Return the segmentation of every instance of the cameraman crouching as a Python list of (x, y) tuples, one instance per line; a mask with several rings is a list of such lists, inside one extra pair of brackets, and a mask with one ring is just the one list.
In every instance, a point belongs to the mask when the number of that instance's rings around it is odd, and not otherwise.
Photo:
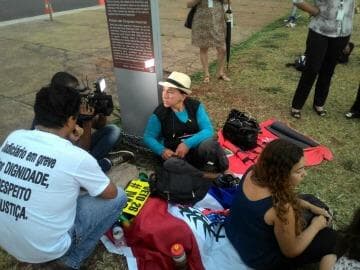
[[(81, 128), (77, 128), (76, 141), (72, 140), (76, 145), (87, 151), (97, 160), (99, 165), (104, 172), (110, 171), (111, 167), (120, 163), (125, 162), (133, 158), (134, 154), (129, 151), (120, 151), (116, 152), (115, 158), (111, 160), (107, 157), (111, 150), (119, 140), (121, 129), (117, 126), (113, 124), (107, 124), (107, 116), (100, 114), (95, 114), (94, 108), (83, 102), (81, 102), (80, 109), (80, 115), (78, 119), (78, 124)], [(51, 78), (51, 85), (54, 87), (71, 87), (78, 90), (80, 85), (76, 77), (66, 72), (58, 72)], [(92, 133), (92, 129), (97, 130)]]
[[(73, 145), (69, 140), (73, 136), (79, 112), (80, 96), (77, 90), (69, 87), (55, 88), (51, 85), (43, 88), (37, 93), (34, 107), (36, 130), (18, 130), (11, 133), (0, 148), (0, 247), (20, 261), (35, 264), (41, 269), (79, 269), (83, 261), (91, 254), (100, 238), (104, 233), (116, 220), (126, 203), (126, 194), (122, 189), (115, 186), (99, 167), (95, 159), (88, 153), (82, 149)], [(80, 195), (80, 188), (87, 190), (88, 194)]]

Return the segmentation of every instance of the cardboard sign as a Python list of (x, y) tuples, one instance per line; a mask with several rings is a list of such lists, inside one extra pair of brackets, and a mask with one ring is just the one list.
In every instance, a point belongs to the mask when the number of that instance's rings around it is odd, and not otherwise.
[(150, 194), (149, 185), (149, 183), (145, 181), (142, 181), (138, 179), (132, 179), (125, 189), (128, 199), (126, 207), (123, 209), (123, 213), (129, 214), (130, 215), (135, 216), (139, 213), (141, 208), (142, 208)]

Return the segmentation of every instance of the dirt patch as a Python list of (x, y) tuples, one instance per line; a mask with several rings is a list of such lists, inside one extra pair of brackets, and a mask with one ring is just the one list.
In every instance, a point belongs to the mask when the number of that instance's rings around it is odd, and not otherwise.
[[(191, 45), (191, 30), (184, 27), (184, 23), (188, 10), (185, 5), (184, 1), (164, 0), (160, 2), (160, 16), (162, 45), (163, 65), (164, 72), (170, 72), (175, 70), (184, 72), (190, 74), (201, 69), (199, 57), (198, 48)], [(234, 17), (234, 27), (232, 31), (232, 43), (236, 44), (247, 39), (252, 34), (258, 31), (271, 22), (287, 14), (291, 8), (291, 4), (289, 1), (275, 0), (243, 0), (241, 1), (233, 1), (232, 6)], [(216, 60), (215, 50), (210, 50), (210, 54), (209, 61)]]

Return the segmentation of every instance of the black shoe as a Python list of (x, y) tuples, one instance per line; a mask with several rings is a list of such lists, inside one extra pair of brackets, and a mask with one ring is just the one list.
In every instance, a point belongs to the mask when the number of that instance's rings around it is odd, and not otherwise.
[(296, 110), (296, 111), (293, 109), (291, 109), (290, 113), (292, 117), (296, 119), (300, 119), (301, 117), (301, 111), (300, 110)]
[(346, 118), (351, 119), (356, 118), (360, 118), (360, 112), (351, 112), (351, 111), (345, 114), (345, 116)]
[(214, 180), (214, 185), (220, 188), (229, 188), (236, 187), (239, 185), (240, 179), (237, 177), (232, 176), (234, 175), (228, 174), (222, 174), (224, 175), (220, 175), (217, 179)]
[(325, 109), (319, 110), (314, 104), (313, 109), (320, 117), (323, 117), (327, 115), (327, 111)]

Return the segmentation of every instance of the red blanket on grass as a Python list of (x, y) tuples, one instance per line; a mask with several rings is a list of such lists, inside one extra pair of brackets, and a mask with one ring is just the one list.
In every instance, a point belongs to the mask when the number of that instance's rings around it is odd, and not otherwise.
[(187, 255), (188, 263), (191, 270), (205, 270), (201, 262), (201, 258), (196, 240), (189, 226), (183, 221), (171, 215), (168, 211), (168, 203), (164, 200), (157, 198), (150, 197), (138, 215), (134, 220), (131, 227), (125, 231), (126, 241), (131, 248), (137, 260), (138, 269), (143, 270), (154, 270), (173, 269), (173, 263), (170, 250), (171, 245), (175, 243), (181, 243)]
[[(265, 129), (277, 120), (271, 119), (266, 121), (265, 121), (260, 124), (261, 131), (259, 134), (257, 144), (258, 146), (253, 149), (249, 151), (243, 151), (238, 147), (234, 145), (223, 137), (222, 130), (219, 130), (218, 135), (218, 141), (222, 147), (227, 149), (233, 152), (228, 156), (229, 162), (229, 169), (233, 172), (239, 174), (244, 174), (250, 166), (254, 165), (258, 157), (265, 145), (273, 140), (277, 139), (279, 137), (269, 131), (270, 130)], [(333, 158), (332, 152), (326, 147), (322, 145), (318, 145), (320, 146), (311, 147), (304, 149), (304, 154), (306, 162), (306, 166), (311, 166), (320, 164), (323, 160), (332, 160)]]

